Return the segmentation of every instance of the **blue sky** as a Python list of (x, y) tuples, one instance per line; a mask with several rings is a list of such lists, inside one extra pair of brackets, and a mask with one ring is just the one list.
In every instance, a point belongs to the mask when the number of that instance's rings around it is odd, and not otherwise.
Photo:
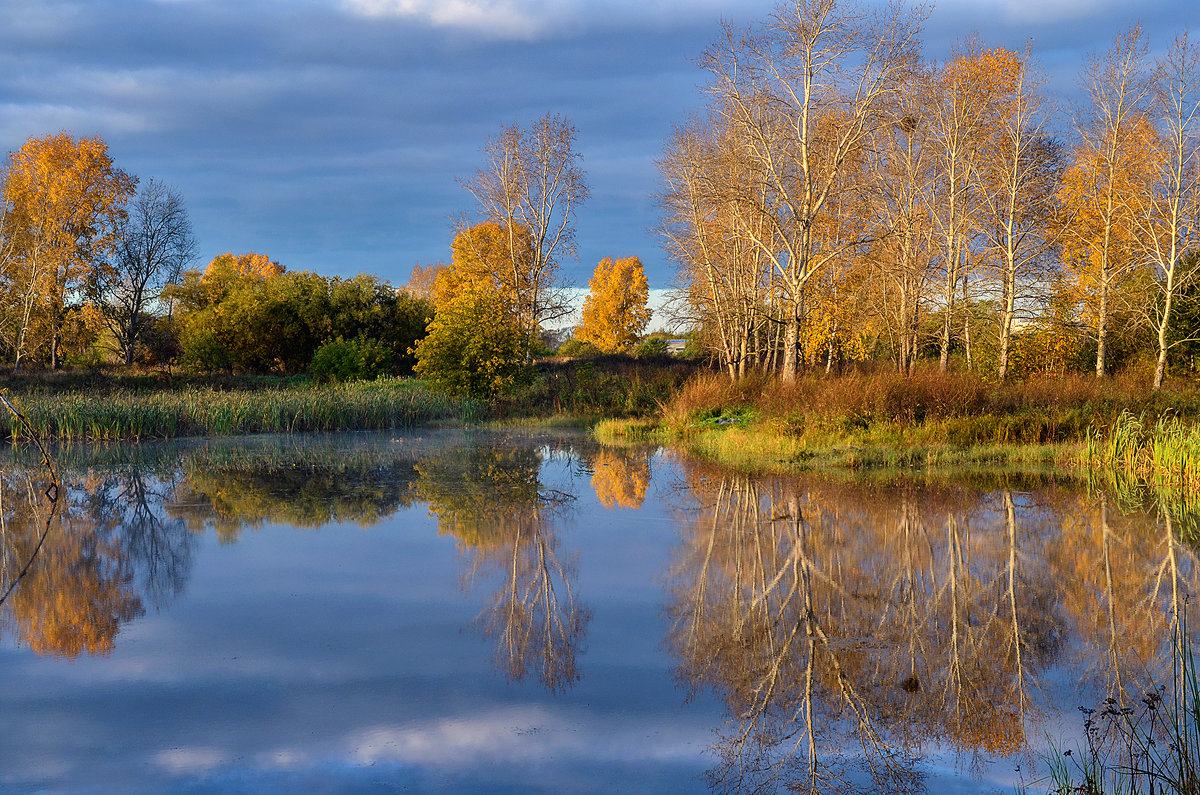
[[(529, 121), (549, 110), (573, 120), (593, 194), (578, 215), (579, 262), (563, 262), (560, 273), (568, 283), (583, 286), (601, 257), (638, 255), (645, 262), (652, 287), (670, 287), (674, 274), (655, 233), (658, 178), (654, 162), (673, 126), (702, 104), (697, 56), (716, 37), (721, 19), (741, 25), (768, 15), (775, 3), (758, 0), (215, 0), (0, 0), (0, 152), (16, 149), (27, 137), (63, 131), (104, 137), (118, 165), (145, 180), (152, 177), (177, 187), (187, 202), (199, 241), (200, 264), (223, 251), (260, 251), (290, 268), (343, 276), (368, 271), (402, 285), (414, 264), (448, 260), (452, 218), (475, 213), (470, 196), (457, 182), (480, 166), (480, 149), (504, 124)], [(976, 30), (986, 44), (1022, 48), (1028, 40), (1067, 108), (1084, 53), (1106, 49), (1116, 33), (1140, 18), (1156, 49), (1200, 16), (1198, 0), (1148, 0), (1139, 4), (1101, 0), (944, 0), (932, 11), (923, 36), (928, 58), (944, 58), (954, 41)]]

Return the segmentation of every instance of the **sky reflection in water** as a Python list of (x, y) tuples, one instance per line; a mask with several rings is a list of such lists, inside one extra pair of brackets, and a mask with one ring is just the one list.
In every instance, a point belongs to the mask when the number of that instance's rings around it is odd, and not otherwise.
[[(0, 789), (18, 791), (556, 791), (688, 792), (892, 786), (945, 791), (1005, 788), (1030, 773), (1045, 733), (1078, 733), (1077, 707), (1123, 691), (1135, 699), (1162, 678), (1171, 607), (1197, 588), (1193, 552), (1179, 540), (1181, 516), (1128, 504), (1075, 484), (980, 476), (947, 482), (841, 477), (750, 477), (644, 450), (614, 451), (572, 435), (430, 432), (274, 438), (60, 451), (65, 494), (45, 545), (0, 612), (0, 710)], [(12, 581), (35, 547), (45, 509), (37, 461), (10, 453), (1, 477), (0, 592)]]

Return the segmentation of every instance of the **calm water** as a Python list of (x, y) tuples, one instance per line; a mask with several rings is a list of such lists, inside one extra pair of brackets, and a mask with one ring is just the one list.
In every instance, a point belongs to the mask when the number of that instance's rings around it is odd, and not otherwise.
[(8, 451), (0, 478), (0, 594), (12, 586), (0, 613), (0, 790), (130, 792), (693, 792), (902, 787), (933, 792), (1005, 792), (1046, 772), (1040, 758), (1047, 734), (1073, 742), (1082, 731), (1079, 710), (1111, 695), (1134, 700), (1169, 677), (1170, 617), (1198, 587), (1186, 516), (1061, 479), (978, 475), (936, 480), (856, 476), (750, 477), (653, 450), (617, 451), (572, 435), (430, 432), (237, 440), (58, 451), (64, 490), (52, 510), (37, 460)]

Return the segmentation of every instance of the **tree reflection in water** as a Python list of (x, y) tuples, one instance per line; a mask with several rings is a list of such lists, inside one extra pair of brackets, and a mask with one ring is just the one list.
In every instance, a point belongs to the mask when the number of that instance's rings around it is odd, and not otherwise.
[(234, 543), (245, 529), (276, 523), (305, 528), (343, 521), (369, 526), (418, 500), (427, 503), (442, 532), (451, 533), (471, 555), (470, 575), (487, 568), (503, 574), (503, 581), (486, 606), (479, 625), (497, 644), (496, 661), (510, 679), (523, 681), (531, 671), (551, 691), (563, 691), (579, 679), (577, 659), (590, 614), (577, 600), (572, 586), (573, 564), (561, 557), (554, 523), (573, 497), (542, 487), (538, 475), (546, 447), (531, 440), (503, 443), (417, 438), (388, 440), (377, 437), (303, 437), (230, 444), (203, 444), (189, 449), (124, 447), (101, 450), (98, 458), (80, 459), (64, 454), (64, 487), (58, 514), (38, 551), (49, 508), (43, 493), (47, 484), (31, 460), (0, 479), (0, 584), (6, 589), (29, 559), (29, 573), (4, 606), (0, 627), (37, 653), (70, 657), (111, 652), (120, 625), (143, 612), (145, 603), (161, 608), (186, 587), (200, 531), (211, 527), (223, 543)]
[(590, 616), (588, 609), (578, 602), (571, 581), (575, 573), (573, 562), (562, 560), (553, 523), (574, 498), (561, 492), (544, 489), (540, 481), (542, 450), (530, 443), (507, 448), (479, 444), (463, 449), (450, 449), (420, 460), (415, 467), (420, 476), (412, 486), (415, 496), (429, 505), (429, 513), (439, 521), (439, 531), (455, 536), (472, 558), (468, 580), (486, 569), (499, 574), (502, 582), (488, 602), (479, 622), (484, 634), (496, 642), (496, 665), (511, 681), (524, 681), (531, 671), (550, 692), (564, 692), (580, 679), (577, 660)]
[(1118, 699), (1165, 680), (1173, 616), (1184, 607), (1181, 595), (1196, 592), (1196, 560), (1160, 515), (1142, 512), (1113, 516), (1105, 499), (1051, 487), (1031, 495), (1000, 484), (984, 489), (910, 482), (843, 484), (820, 479), (758, 478), (685, 464), (691, 502), (683, 507), (684, 541), (672, 572), (668, 613), (674, 621), (668, 644), (678, 662), (677, 675), (691, 692), (709, 688), (725, 701), (730, 717), (715, 748), (720, 763), (710, 775), (719, 790), (832, 792), (918, 789), (917, 754), (933, 745), (955, 749), (971, 763), (1027, 751), (1027, 735), (1040, 718), (1043, 675), (1056, 662), (1090, 666), (1091, 679)]
[(142, 613), (142, 604), (133, 586), (132, 562), (117, 540), (97, 532), (95, 517), (79, 506), (78, 493), (66, 488), (59, 494), (59, 507), (49, 527), (46, 514), (53, 507), (45, 494), (50, 481), (27, 473), (0, 475), (0, 576), (6, 589), (28, 562), (26, 574), (4, 603), (0, 626), (37, 654), (74, 658), (81, 654), (109, 654), (120, 624)]
[(642, 507), (650, 480), (650, 455), (644, 451), (602, 448), (593, 456), (591, 484), (597, 498), (605, 508), (618, 508), (636, 509)]
[[(1052, 703), (1064, 690), (1047, 675), (1054, 668), (1123, 703), (1168, 680), (1172, 623), (1198, 589), (1194, 546), (1200, 513), (1183, 502), (1147, 502), (1116, 490), (1092, 493), (1078, 487), (995, 479), (982, 483), (746, 476), (684, 462), (683, 536), (668, 581), (669, 647), (680, 679), (691, 693), (709, 689), (723, 699), (730, 717), (720, 733), (712, 779), (718, 789), (826, 791), (917, 788), (916, 756), (931, 749), (954, 749), (968, 765), (1026, 752), (1048, 711), (1073, 713), (1079, 703)], [(227, 543), (268, 522), (307, 528), (348, 521), (367, 526), (419, 501), (468, 556), (466, 579), (490, 589), (478, 621), (503, 675), (563, 692), (577, 682), (590, 613), (577, 594), (574, 559), (563, 552), (559, 533), (574, 497), (545, 487), (542, 470), (563, 459), (606, 507), (637, 508), (647, 497), (651, 461), (645, 452), (604, 450), (539, 438), (431, 434), (428, 439), (372, 436), (279, 438), (173, 447), (118, 447), (60, 460), (63, 484), (56, 515), (36, 556), (47, 521), (46, 477), (37, 463), (14, 456), (0, 478), (0, 594), (33, 562), (0, 610), (0, 633), (40, 654), (70, 657), (110, 652), (123, 622), (168, 602), (187, 585), (201, 529), (212, 529)]]

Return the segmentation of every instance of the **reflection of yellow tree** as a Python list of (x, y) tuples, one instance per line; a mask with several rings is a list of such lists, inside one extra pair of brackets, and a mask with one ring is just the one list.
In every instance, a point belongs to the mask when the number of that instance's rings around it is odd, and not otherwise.
[(597, 498), (606, 508), (639, 508), (643, 503), (650, 478), (649, 460), (643, 455), (635, 455), (612, 449), (602, 449), (596, 455), (594, 462), (594, 472), (591, 482)]
[(841, 753), (819, 727), (849, 721), (876, 786), (903, 787), (910, 783), (912, 761), (905, 749), (886, 739), (883, 722), (871, 705), (870, 650), (862, 646), (868, 627), (854, 624), (870, 614), (848, 615), (845, 600), (851, 584), (840, 582), (825, 553), (841, 544), (839, 521), (813, 496), (762, 485), (746, 477), (724, 477), (704, 495), (713, 502), (705, 508), (685, 553), (687, 558), (676, 574), (677, 598), (670, 611), (676, 621), (670, 643), (680, 658), (679, 674), (694, 687), (710, 686), (723, 696), (733, 717), (716, 748), (723, 762), (712, 778), (722, 788), (757, 790), (776, 780), (802, 792), (845, 791), (854, 787), (844, 768), (833, 762)]
[(1163, 660), (1168, 659), (1173, 619), (1186, 609), (1185, 597), (1197, 591), (1196, 563), (1193, 553), (1180, 545), (1169, 512), (1149, 516), (1118, 511), (1106, 495), (1078, 498), (1061, 520), (1062, 541), (1050, 555), (1057, 576), (1070, 585), (1065, 590), (1063, 604), (1078, 633), (1093, 637), (1103, 653), (1093, 664), (1092, 675), (1111, 696), (1122, 699), (1164, 679)]
[(532, 671), (550, 691), (563, 691), (579, 679), (577, 656), (591, 614), (577, 602), (571, 584), (574, 568), (561, 560), (551, 522), (557, 509), (570, 499), (567, 495), (542, 489), (539, 477), (541, 452), (530, 445), (504, 446), (473, 445), (468, 450), (454, 449), (423, 458), (415, 467), (421, 478), (413, 484), (413, 493), (428, 504), (430, 515), (438, 520), (440, 532), (452, 534), (474, 555), (472, 573), (488, 567), (502, 574), (503, 579), (480, 619), (484, 633), (496, 641), (496, 663), (509, 679), (522, 682)]
[[(3, 518), (0, 541), (4, 548), (3, 561), (30, 561), (27, 574), (8, 599), (9, 617), (18, 640), (38, 654), (72, 658), (82, 654), (106, 654), (112, 651), (120, 624), (142, 613), (141, 602), (132, 589), (132, 575), (119, 545), (101, 539), (89, 517), (67, 509), (57, 517), (39, 548), (47, 509), (43, 483), (37, 486), (32, 479), (12, 476), (0, 482)], [(14, 572), (5, 570), (6, 579)]]

